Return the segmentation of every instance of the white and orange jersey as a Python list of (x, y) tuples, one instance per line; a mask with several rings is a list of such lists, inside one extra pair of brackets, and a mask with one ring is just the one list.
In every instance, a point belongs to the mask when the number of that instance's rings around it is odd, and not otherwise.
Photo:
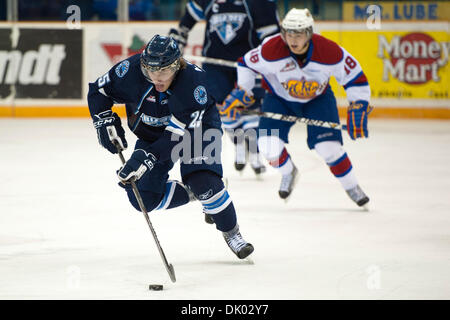
[(301, 64), (290, 51), (280, 34), (268, 38), (258, 47), (246, 53), (244, 57), (239, 59), (238, 68), (238, 84), (250, 94), (254, 86), (256, 77), (259, 72), (263, 77), (263, 83), (266, 89), (288, 101), (305, 103), (321, 95), (328, 86), (330, 77), (334, 76), (339, 84), (345, 88), (349, 102), (359, 100), (370, 101), (370, 88), (367, 80), (358, 61), (345, 50), (334, 42), (317, 34), (313, 34), (305, 63)]

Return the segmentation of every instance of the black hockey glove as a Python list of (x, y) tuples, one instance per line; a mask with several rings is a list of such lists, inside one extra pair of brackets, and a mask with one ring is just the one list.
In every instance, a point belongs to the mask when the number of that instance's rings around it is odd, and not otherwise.
[(113, 141), (117, 141), (121, 149), (120, 151), (127, 149), (127, 142), (125, 138), (125, 132), (121, 124), (121, 120), (119, 116), (111, 110), (108, 110), (95, 115), (94, 116), (94, 126), (97, 131), (98, 140), (101, 145), (109, 151), (114, 154), (119, 153)]
[(183, 54), (184, 49), (187, 43), (188, 38), (188, 34), (189, 30), (185, 27), (181, 27), (178, 29), (171, 28), (169, 31), (169, 36), (173, 38), (176, 41), (181, 52)]
[(148, 169), (149, 173), (153, 168), (157, 160), (155, 156), (151, 153), (149, 153), (142, 149), (136, 149), (133, 153), (130, 158), (125, 164), (117, 173), (119, 178), (122, 183), (127, 183), (131, 181), (136, 181), (140, 179)]

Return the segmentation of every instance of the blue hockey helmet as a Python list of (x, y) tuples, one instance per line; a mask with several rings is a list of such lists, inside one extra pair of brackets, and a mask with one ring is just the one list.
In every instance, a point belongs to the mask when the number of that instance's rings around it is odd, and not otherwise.
[(180, 64), (181, 52), (175, 40), (168, 36), (155, 35), (149, 42), (146, 46), (142, 53), (140, 58), (141, 68), (145, 76), (148, 78), (146, 71), (154, 72), (162, 70), (162, 69), (171, 68), (175, 71), (179, 70)]

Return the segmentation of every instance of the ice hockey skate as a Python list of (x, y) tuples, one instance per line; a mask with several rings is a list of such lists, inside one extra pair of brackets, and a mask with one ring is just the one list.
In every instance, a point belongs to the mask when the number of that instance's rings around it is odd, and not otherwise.
[(206, 223), (209, 224), (213, 224), (215, 223), (212, 215), (210, 214), (204, 213), (204, 218)]
[(236, 223), (236, 226), (231, 230), (227, 232), (223, 232), (223, 236), (226, 242), (229, 247), (236, 255), (240, 259), (244, 259), (248, 257), (254, 250), (253, 245), (245, 241), (242, 237), (239, 231), (239, 227)]
[(286, 201), (287, 201), (298, 180), (298, 169), (294, 166), (290, 174), (282, 175), (282, 178), (279, 190), (279, 196)]
[(259, 153), (251, 153), (250, 151), (249, 156), (249, 160), (251, 167), (253, 170), (258, 179), (261, 178), (261, 174), (265, 172), (266, 172), (266, 168), (262, 162)]
[(368, 203), (370, 199), (369, 198), (363, 191), (360, 187), (359, 185), (358, 185), (353, 188), (346, 191), (348, 195), (358, 206), (363, 207), (367, 210), (368, 210)]
[(245, 147), (245, 142), (241, 142), (243, 143), (236, 144), (235, 151), (235, 158), (234, 165), (235, 169), (241, 173), (242, 175), (242, 172), (246, 165), (247, 161), (247, 159)]

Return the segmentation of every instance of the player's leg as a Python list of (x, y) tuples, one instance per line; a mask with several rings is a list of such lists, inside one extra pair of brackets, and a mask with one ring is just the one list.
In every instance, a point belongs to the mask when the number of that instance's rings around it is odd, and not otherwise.
[[(208, 80), (208, 87), (212, 96), (216, 99), (217, 105), (221, 105), (230, 92), (231, 92), (235, 85), (237, 77), (235, 68), (226, 67), (209, 64), (203, 64), (203, 67), (206, 72)], [(235, 153), (234, 166), (237, 171), (242, 171), (245, 167), (247, 162), (245, 141), (241, 139), (239, 131), (242, 127), (243, 119), (234, 120), (227, 117), (221, 117), (223, 127), (227, 135), (235, 147)]]
[(239, 119), (240, 123), (239, 126), (232, 130), (229, 136), (233, 138), (236, 152), (235, 161), (235, 167), (237, 171), (242, 171), (246, 165), (247, 161), (249, 162), (251, 167), (257, 176), (266, 171), (262, 161), (257, 143), (257, 141), (259, 134), (258, 128), (259, 124), (259, 116), (251, 115), (249, 116), (243, 116)]
[[(137, 181), (136, 185), (145, 207), (148, 212), (155, 210), (168, 209), (174, 208), (187, 203), (195, 199), (189, 189), (180, 182), (172, 180), (168, 180), (168, 173), (173, 166), (173, 162), (169, 161), (157, 162), (152, 170), (148, 171)], [(130, 184), (125, 184), (119, 183), (119, 186), (123, 187), (126, 191), (130, 202), (135, 209), (140, 211), (139, 205)], [(140, 145), (141, 141), (138, 140), (135, 148), (141, 148)]]
[[(192, 191), (195, 196), (202, 204), (204, 213), (212, 216), (217, 229), (221, 231), (228, 245), (237, 256), (242, 259), (251, 254), (253, 250), (253, 246), (245, 241), (240, 234), (234, 206), (226, 188), (221, 178), (223, 173), (221, 162), (222, 138), (222, 130), (213, 128), (209, 139), (202, 139), (202, 155), (192, 154), (188, 157), (183, 157), (180, 165), (181, 175), (184, 183)], [(193, 133), (194, 140), (200, 137)], [(207, 135), (209, 131), (204, 133), (203, 138)], [(195, 140), (191, 142), (195, 145)]]
[[(349, 157), (343, 147), (342, 131), (314, 126), (308, 126), (308, 145), (310, 149), (315, 149), (318, 154), (328, 165), (332, 173), (338, 180), (351, 199), (360, 206), (364, 205), (370, 200), (362, 190), (359, 185)], [(308, 118), (334, 122), (339, 122), (338, 110), (336, 104), (336, 100), (330, 87), (321, 97), (315, 99), (304, 108), (304, 115)]]
[[(242, 125), (244, 132), (246, 140), (246, 149), (248, 153), (248, 159), (251, 166), (253, 170), (257, 176), (266, 171), (266, 169), (262, 161), (260, 152), (257, 144), (257, 140), (259, 136), (259, 126), (260, 116), (246, 116), (245, 123)], [(265, 90), (261, 86), (260, 82), (257, 81), (255, 88), (253, 89), (255, 100), (256, 102), (248, 109), (258, 111), (261, 109), (261, 103), (263, 100), (265, 94)]]
[[(261, 153), (268, 161), (271, 166), (279, 171), (282, 176), (279, 192), (279, 196), (284, 199), (287, 199), (291, 193), (298, 177), (298, 171), (293, 162), (284, 144), (288, 143), (288, 133), (294, 122), (281, 121), (262, 117), (259, 124), (259, 131), (258, 146)], [(295, 115), (284, 103), (281, 99), (272, 94), (267, 94), (262, 105), (262, 110), (266, 112), (272, 112), (290, 115)]]
[(252, 253), (254, 249), (252, 245), (244, 240), (240, 233), (234, 206), (220, 176), (215, 172), (207, 170), (193, 172), (183, 178), (183, 180), (202, 204), (205, 213), (212, 215), (217, 229), (222, 232), (225, 240), (232, 251), (241, 259), (245, 258)]

